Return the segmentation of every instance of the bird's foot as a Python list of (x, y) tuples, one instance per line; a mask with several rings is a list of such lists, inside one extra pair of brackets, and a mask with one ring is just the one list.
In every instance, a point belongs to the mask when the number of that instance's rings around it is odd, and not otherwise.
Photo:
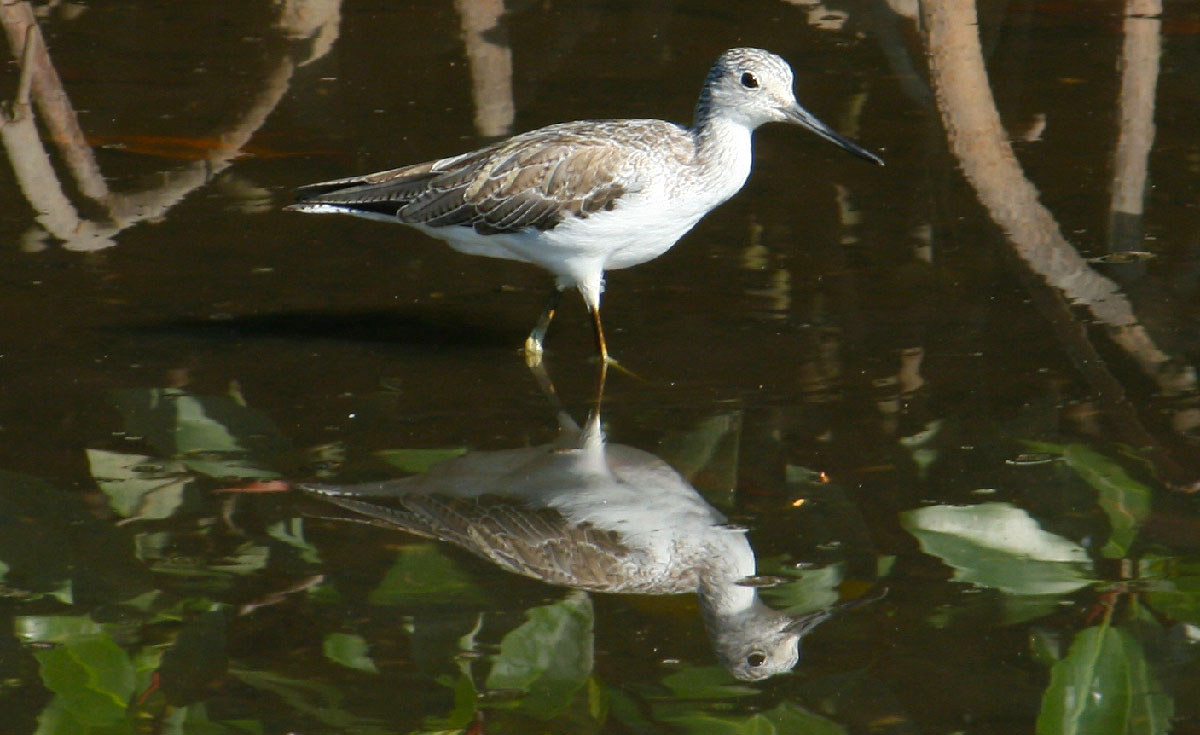
[(602, 356), (598, 356), (594, 359), (600, 362), (603, 370), (606, 371), (609, 367), (639, 381), (646, 380), (641, 376), (623, 365), (610, 355), (606, 354)]
[(542, 341), (531, 335), (526, 340), (524, 346), (524, 356), (526, 365), (532, 368), (542, 364), (544, 351)]

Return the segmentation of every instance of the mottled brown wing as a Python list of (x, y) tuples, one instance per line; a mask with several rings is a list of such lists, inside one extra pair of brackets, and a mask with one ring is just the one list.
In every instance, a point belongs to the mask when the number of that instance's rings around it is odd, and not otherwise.
[(517, 232), (528, 228), (551, 229), (566, 217), (585, 217), (597, 211), (612, 209), (619, 198), (635, 187), (627, 178), (632, 158), (642, 154), (641, 148), (604, 134), (612, 129), (577, 123), (541, 129), (456, 157), (352, 178), (310, 185), (296, 191), (301, 204), (328, 204), (353, 212), (393, 216), (403, 223), (439, 227), (456, 225), (471, 226), (481, 233)]
[(659, 589), (663, 582), (640, 578), (636, 573), (642, 558), (621, 543), (614, 532), (568, 523), (561, 514), (551, 508), (531, 508), (513, 500), (494, 496), (463, 498), (418, 494), (388, 498), (388, 505), (322, 493), (319, 497), (370, 519), (374, 525), (397, 528), (407, 532), (452, 543), (509, 571), (555, 585), (600, 592), (673, 592), (677, 589)]

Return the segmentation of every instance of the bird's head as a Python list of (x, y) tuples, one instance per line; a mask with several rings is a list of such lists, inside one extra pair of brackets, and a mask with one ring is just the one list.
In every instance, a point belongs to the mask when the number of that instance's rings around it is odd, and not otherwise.
[(722, 53), (709, 73), (701, 98), (699, 115), (714, 115), (724, 117), (752, 130), (767, 122), (785, 122), (799, 125), (861, 158), (882, 166), (883, 162), (878, 156), (838, 133), (803, 108), (797, 101), (793, 90), (794, 76), (791, 67), (781, 57), (761, 49), (751, 48), (735, 48)]

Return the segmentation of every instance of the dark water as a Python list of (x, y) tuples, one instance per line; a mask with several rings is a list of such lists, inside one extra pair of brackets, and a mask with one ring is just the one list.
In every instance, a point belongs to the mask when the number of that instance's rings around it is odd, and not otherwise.
[[(0, 186), (0, 437), (0, 731), (18, 733), (552, 732), (821, 733), (1197, 732), (1197, 640), (1200, 636), (1200, 400), (1196, 387), (1200, 262), (1200, 2), (983, 2), (929, 5), (919, 23), (904, 3), (512, 2), (492, 29), (497, 2), (330, 2), (100, 2), (36, 7), (64, 99), (38, 112), (37, 137), (7, 137)], [(755, 170), (745, 189), (655, 262), (609, 274), (604, 313), (611, 348), (639, 377), (610, 373), (599, 412), (609, 443), (742, 527), (768, 583), (758, 594), (775, 610), (836, 612), (806, 637), (794, 673), (743, 683), (719, 665), (695, 595), (584, 595), (513, 574), (446, 543), (331, 518), (338, 509), (290, 490), (294, 483), (382, 480), (523, 447), (546, 462), (560, 419), (518, 350), (544, 299), (547, 276), (521, 264), (465, 257), (402, 227), (281, 212), (295, 185), (461, 152), (510, 127), (512, 132), (582, 117), (689, 117), (701, 80), (717, 52), (737, 44), (767, 47), (794, 63), (799, 99), (817, 115), (887, 158), (877, 170), (793, 128), (767, 126), (756, 135)], [(571, 294), (549, 334), (546, 366), (567, 414), (581, 424), (598, 405), (588, 317)], [(13, 99), (20, 75), (15, 62), (0, 77), (0, 98)], [(19, 29), (25, 3), (8, 3), (6, 30)]]

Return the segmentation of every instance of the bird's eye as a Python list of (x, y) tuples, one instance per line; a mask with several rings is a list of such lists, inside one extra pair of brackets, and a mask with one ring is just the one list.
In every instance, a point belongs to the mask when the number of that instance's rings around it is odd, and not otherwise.
[(759, 87), (759, 81), (753, 73), (748, 72), (744, 72), (741, 77), (740, 81), (743, 87), (750, 89), (754, 89)]
[(766, 660), (766, 656), (761, 653), (752, 653), (747, 657), (746, 662), (750, 667), (755, 668), (762, 666)]

